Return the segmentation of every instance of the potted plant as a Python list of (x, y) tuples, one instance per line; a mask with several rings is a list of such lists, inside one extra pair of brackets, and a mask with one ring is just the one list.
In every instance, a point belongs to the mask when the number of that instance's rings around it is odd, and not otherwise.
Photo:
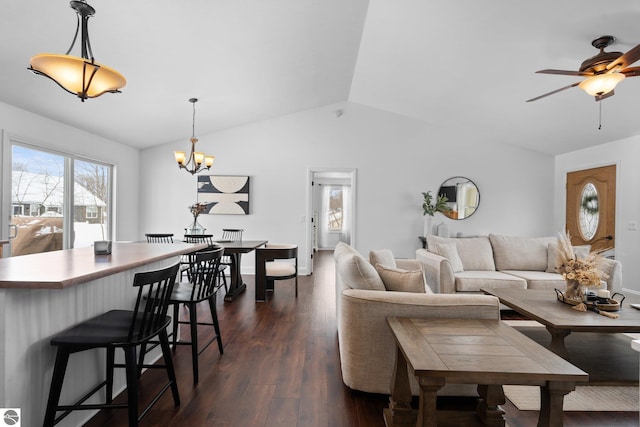
[(426, 192), (422, 192), (423, 198), (423, 202), (422, 206), (423, 210), (423, 216), (425, 217), (424, 226), (424, 236), (428, 235), (433, 234), (433, 219), (436, 212), (441, 212), (441, 213), (449, 211), (451, 209), (446, 204), (448, 200), (446, 196), (442, 195), (437, 196), (435, 203), (433, 201), (433, 197), (430, 191)]

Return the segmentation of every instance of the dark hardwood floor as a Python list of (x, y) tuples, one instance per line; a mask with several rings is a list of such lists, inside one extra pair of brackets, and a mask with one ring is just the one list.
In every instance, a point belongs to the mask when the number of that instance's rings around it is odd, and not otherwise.
[[(249, 289), (232, 303), (223, 303), (223, 295), (218, 295), (218, 311), (225, 353), (220, 356), (216, 345), (212, 345), (200, 355), (200, 383), (193, 387), (189, 347), (179, 346), (174, 356), (182, 405), (174, 407), (170, 393), (166, 393), (141, 422), (141, 426), (225, 426), (374, 427), (384, 427), (382, 412), (388, 401), (388, 396), (367, 394), (350, 390), (342, 385), (335, 319), (334, 268), (332, 252), (321, 252), (316, 255), (314, 275), (299, 277), (299, 297), (295, 299), (293, 281), (276, 282), (275, 293), (267, 295), (267, 301), (259, 304), (254, 301), (253, 276), (244, 276)], [(564, 414), (564, 426), (638, 426), (638, 412), (569, 412)], [(519, 411), (509, 402), (503, 406), (509, 427), (528, 427), (537, 425), (537, 411)], [(89, 422), (88, 426), (126, 426), (126, 410), (102, 411)], [(144, 374), (140, 383), (142, 403), (146, 403), (164, 377), (164, 370), (151, 370)], [(443, 405), (455, 405), (460, 402), (442, 401)], [(202, 304), (202, 314), (206, 307)]]

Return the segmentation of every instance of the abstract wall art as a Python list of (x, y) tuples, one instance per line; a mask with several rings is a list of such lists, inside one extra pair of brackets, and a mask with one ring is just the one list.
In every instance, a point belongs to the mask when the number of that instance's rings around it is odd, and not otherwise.
[(209, 214), (230, 214), (245, 215), (249, 214), (249, 176), (206, 175), (199, 175), (197, 183), (197, 201), (200, 203), (206, 203), (208, 208), (202, 213)]

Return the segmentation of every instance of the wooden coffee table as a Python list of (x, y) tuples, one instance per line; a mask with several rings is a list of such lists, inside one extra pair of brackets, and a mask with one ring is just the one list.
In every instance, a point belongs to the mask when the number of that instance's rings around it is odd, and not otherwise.
[[(392, 381), (389, 408), (385, 409), (384, 416), (387, 427), (453, 425), (469, 425), (469, 419), (447, 411), (436, 411), (437, 391), (447, 383), (478, 384), (478, 392), (482, 400), (473, 416), (480, 425), (495, 427), (505, 425), (503, 412), (498, 405), (506, 403), (501, 385), (536, 385), (541, 387), (541, 407), (538, 426), (562, 426), (563, 420), (562, 412), (564, 396), (575, 389), (576, 383), (588, 381), (588, 374), (528, 338), (500, 320), (388, 318), (387, 321), (395, 337), (397, 345), (396, 365)], [(419, 407), (417, 412), (411, 409), (411, 394), (408, 373), (415, 375), (420, 386)]]
[(485, 293), (498, 297), (501, 303), (521, 314), (544, 325), (551, 335), (551, 342), (549, 348), (555, 353), (570, 361), (570, 355), (565, 345), (564, 338), (573, 332), (603, 332), (607, 333), (640, 332), (640, 311), (629, 306), (630, 303), (640, 303), (640, 298), (631, 295), (625, 299), (620, 310), (615, 312), (620, 318), (614, 319), (606, 317), (591, 311), (583, 312), (575, 310), (569, 305), (558, 301), (554, 290), (542, 289), (482, 289)]

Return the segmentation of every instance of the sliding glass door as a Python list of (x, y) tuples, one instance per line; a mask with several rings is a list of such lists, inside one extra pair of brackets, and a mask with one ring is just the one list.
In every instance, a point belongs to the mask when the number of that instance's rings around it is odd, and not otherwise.
[[(10, 255), (15, 256), (91, 245), (96, 240), (109, 240), (111, 236), (111, 213), (110, 204), (111, 196), (112, 166), (89, 160), (78, 158), (73, 154), (48, 151), (39, 147), (31, 146), (10, 141), (10, 150), (4, 150), (5, 155), (2, 167), (10, 169)], [(7, 192), (7, 185), (3, 182), (3, 192)]]
[(93, 162), (75, 159), (74, 164), (74, 181), (73, 226), (74, 232), (73, 247), (88, 246), (97, 240), (111, 240), (110, 233), (110, 187), (111, 167)]

